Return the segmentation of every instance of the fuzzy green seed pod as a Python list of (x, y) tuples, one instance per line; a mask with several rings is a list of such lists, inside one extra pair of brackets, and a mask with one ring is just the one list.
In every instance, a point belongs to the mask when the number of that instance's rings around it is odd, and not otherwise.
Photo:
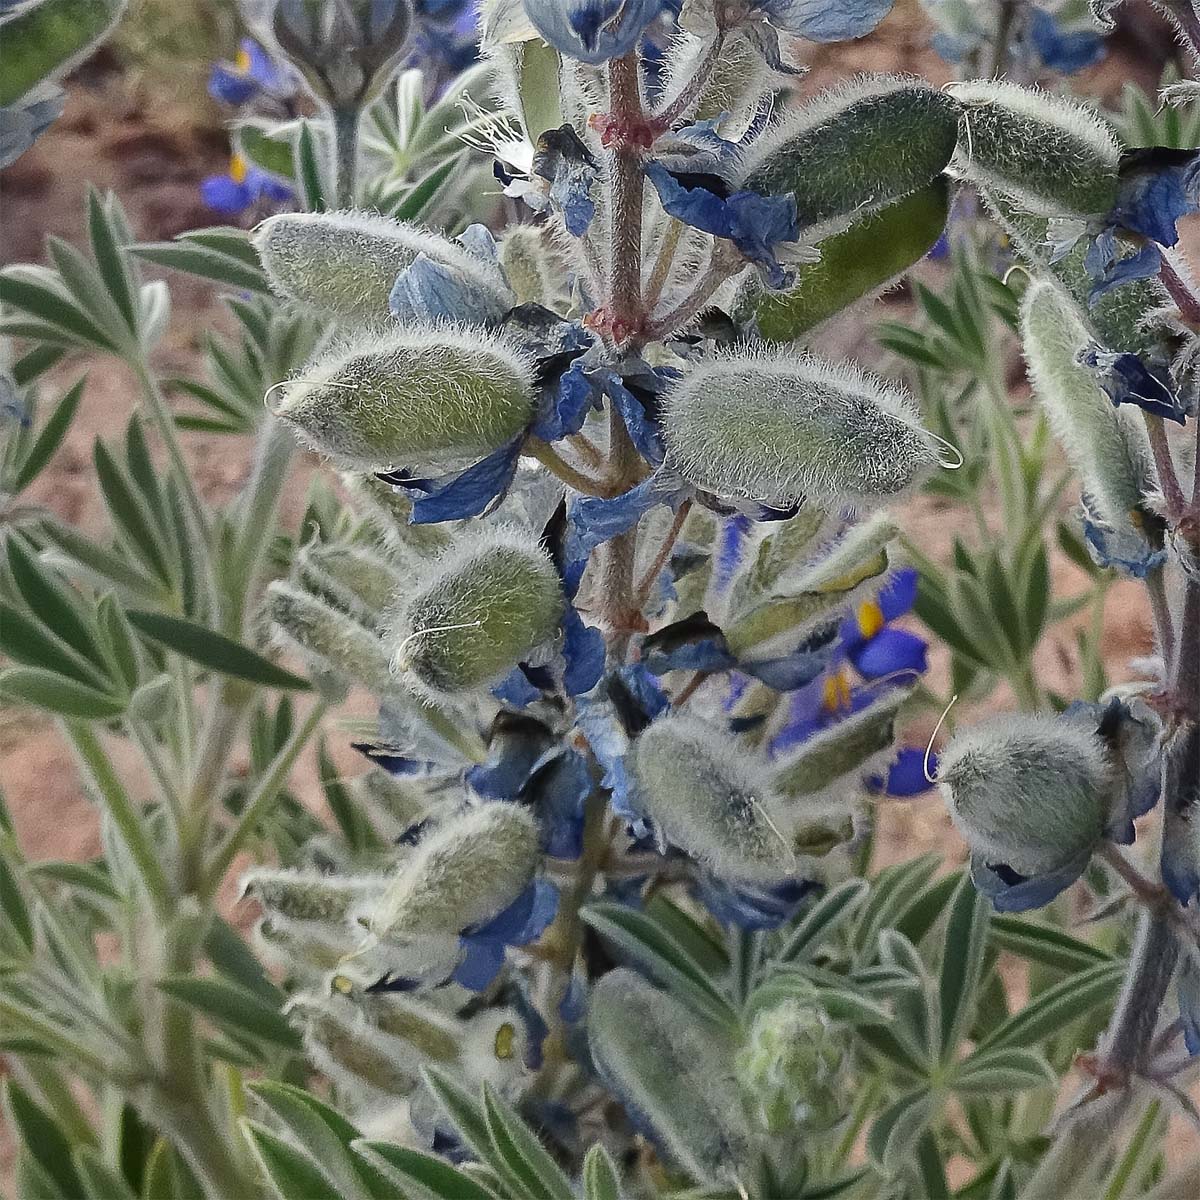
[(420, 227), (366, 212), (281, 213), (259, 224), (252, 238), (272, 287), (280, 296), (325, 315), (351, 322), (389, 322), (389, 298), (397, 277), (422, 254), (437, 264), (449, 267), (486, 293), (495, 293), (499, 310), (509, 307), (499, 275), (458, 244)]
[[(506, 277), (518, 304), (531, 303), (551, 305), (557, 289), (553, 281), (556, 270), (540, 226), (526, 224), (512, 226), (500, 240), (500, 260)], [(561, 268), (557, 272), (561, 278)]]
[(949, 183), (940, 176), (930, 184), (820, 242), (820, 260), (798, 266), (793, 287), (784, 292), (765, 290), (757, 273), (748, 273), (733, 308), (736, 319), (753, 319), (762, 338), (775, 343), (795, 340), (860, 300), (876, 296), (896, 282), (914, 264), (927, 254), (943, 232), (949, 211)]
[(844, 1067), (847, 1045), (817, 1003), (815, 995), (807, 1004), (793, 998), (758, 1012), (736, 1060), (736, 1071), (746, 1105), (760, 1126), (770, 1134), (778, 1135), (806, 1130), (821, 1132), (836, 1124), (846, 1110)]
[(265, 963), (290, 976), (316, 981), (338, 966), (347, 953), (348, 945), (345, 927), (339, 924), (322, 925), (312, 922), (299, 923), (264, 916), (254, 927), (253, 940), (256, 952)]
[(458, 1058), (465, 1030), (462, 1022), (423, 999), (395, 992), (373, 991), (348, 975), (335, 973), (329, 981), (331, 991), (349, 1000), (361, 1010), (369, 1023), (383, 1033), (407, 1043), (425, 1060), (432, 1062), (452, 1062)]
[(126, 6), (126, 0), (42, 0), (12, 12), (0, 25), (0, 39), (4, 53), (3, 71), (0, 75), (0, 107), (11, 105), (44, 80), (63, 75), (81, 60), (118, 20)]
[(351, 1094), (360, 1093), (375, 1102), (392, 1102), (413, 1092), (420, 1081), (421, 1058), (401, 1039), (391, 1037), (365, 1021), (356, 1007), (338, 996), (319, 997), (302, 993), (294, 998), (286, 1010), (290, 1018), (302, 1031), (306, 1053), (316, 1067), (335, 1081), (340, 1089)]
[(385, 885), (386, 878), (373, 876), (341, 876), (289, 869), (257, 868), (247, 873), (242, 882), (242, 895), (256, 899), (274, 917), (292, 921), (334, 924), (345, 922), (352, 910), (370, 896), (379, 894)]
[(490, 918), (514, 901), (531, 881), (540, 859), (538, 827), (535, 818), (525, 809), (510, 803), (491, 803), (467, 810), (446, 822), (424, 838), (366, 917), (367, 926), (377, 937), (403, 941), (406, 937), (455, 933)]
[(268, 613), (277, 637), (317, 667), (337, 679), (360, 683), (380, 694), (390, 689), (391, 677), (387, 656), (380, 636), (349, 615), (290, 583), (275, 580), (267, 589)]
[(610, 1088), (629, 1108), (651, 1126), (669, 1156), (699, 1183), (740, 1181), (756, 1152), (756, 1139), (746, 1119), (733, 1069), (734, 1048), (723, 1030), (698, 1023), (695, 1014), (674, 997), (654, 987), (632, 971), (622, 968), (605, 975), (591, 993), (588, 1017), (589, 1048), (596, 1067)]
[(945, 169), (954, 153), (958, 134), (959, 106), (948, 94), (913, 78), (864, 76), (828, 91), (792, 112), (749, 148), (738, 167), (738, 186), (773, 195), (794, 194), (801, 228), (827, 227), (830, 232), (850, 216), (858, 217), (926, 186)]
[(294, 427), (305, 444), (345, 466), (362, 470), (384, 470), (400, 466), (436, 473), (452, 470), (483, 458), (520, 434), (534, 410), (530, 363), (518, 350), (502, 339), (475, 329), (468, 332), (446, 326), (385, 334), (361, 333), (318, 359), (290, 384), (276, 414)]
[(350, 496), (355, 509), (372, 535), (399, 561), (404, 562), (412, 555), (423, 558), (445, 547), (451, 536), (448, 528), (440, 524), (411, 524), (412, 502), (408, 495), (370, 473), (345, 471), (339, 475)]
[(551, 560), (531, 535), (512, 527), (496, 526), (463, 534), (421, 574), (411, 595), (404, 597), (395, 611), (392, 632), (393, 670), (408, 672), (433, 693), (454, 693), (479, 688), (507, 673), (536, 648), (555, 638), (564, 608), (560, 579)]
[(1112, 771), (1103, 743), (1094, 731), (1076, 724), (1020, 713), (996, 718), (956, 734), (939, 756), (938, 782), (954, 822), (973, 851), (1031, 877), (1053, 869), (1097, 845), (1107, 820)]
[(1022, 301), (1021, 326), (1025, 353), (1034, 390), (1098, 514), (1115, 529), (1139, 533), (1142, 502), (1152, 476), (1152, 458), (1144, 425), (1130, 409), (1115, 407), (1097, 383), (1093, 372), (1077, 361), (1077, 355), (1091, 339), (1072, 302), (1051, 282), (1035, 282), (1028, 288)]
[(954, 162), (957, 171), (974, 182), (1004, 191), (1029, 211), (1050, 216), (1091, 216), (1106, 213), (1116, 201), (1120, 148), (1110, 128), (1089, 109), (1075, 101), (1004, 81), (971, 81), (952, 85), (948, 90), (963, 106), (962, 129)]
[(639, 803), (667, 840), (724, 876), (757, 881), (779, 880), (795, 872), (796, 860), (786, 834), (787, 820), (764, 772), (735, 735), (686, 713), (677, 713), (652, 722), (634, 742), (629, 766), (637, 784)]
[(862, 503), (895, 497), (916, 486), (938, 461), (931, 436), (921, 428), (915, 406), (905, 392), (848, 364), (830, 364), (806, 355), (782, 355), (774, 349), (756, 353), (715, 356), (684, 376), (664, 397), (662, 419), (669, 463), (694, 485), (725, 497), (736, 497), (785, 506), (801, 501)]
[(309, 586), (336, 601), (339, 606), (353, 613), (360, 613), (371, 623), (390, 606), (404, 582), (393, 566), (378, 555), (363, 547), (346, 544), (317, 543), (304, 547), (297, 556), (297, 566), (301, 575)]

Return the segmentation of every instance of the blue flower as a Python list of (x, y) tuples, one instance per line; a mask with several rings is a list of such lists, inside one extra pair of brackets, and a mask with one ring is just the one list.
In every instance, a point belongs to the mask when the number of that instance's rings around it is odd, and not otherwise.
[(558, 128), (544, 131), (538, 138), (532, 165), (532, 175), (550, 182), (548, 200), (555, 211), (559, 213), (568, 232), (577, 239), (585, 234), (595, 214), (596, 208), (591, 192), (599, 177), (599, 166), (590, 150), (569, 123)]
[(235, 61), (219, 61), (213, 68), (208, 81), (208, 93), (218, 101), (235, 106), (240, 106), (262, 94), (284, 99), (296, 92), (297, 82), (290, 68), (276, 65), (266, 51), (254, 39), (242, 39)]
[[(1086, 493), (1082, 499), (1082, 528), (1086, 545), (1094, 561), (1101, 567), (1113, 569), (1137, 579), (1145, 579), (1150, 572), (1163, 565), (1167, 559), (1167, 550), (1157, 547), (1144, 532), (1138, 530), (1133, 524), (1119, 529), (1110, 526), (1098, 514)], [(1135, 513), (1130, 516), (1143, 524), (1155, 519), (1149, 514)]]
[(910, 746), (902, 748), (888, 767), (886, 775), (871, 775), (867, 781), (869, 789), (874, 792), (897, 798), (908, 798), (925, 793), (933, 788), (930, 776), (936, 779), (937, 755), (930, 753), (927, 764), (925, 748)]
[(624, 56), (634, 50), (648, 26), (663, 14), (679, 8), (672, 0), (523, 0), (527, 15), (541, 37), (564, 55), (592, 65), (600, 64), (612, 58)]
[(1030, 11), (1026, 30), (1029, 41), (1038, 58), (1047, 69), (1063, 74), (1071, 74), (1096, 64), (1106, 56), (1106, 44), (1103, 36), (1089, 28), (1065, 29), (1055, 15), (1041, 8), (1033, 7)]
[(717, 920), (747, 931), (767, 931), (777, 929), (793, 917), (819, 885), (811, 881), (794, 879), (772, 886), (759, 886), (742, 883), (734, 884), (720, 880), (706, 871), (695, 884), (696, 895)]
[(1128, 402), (1153, 415), (1182, 424), (1186, 423), (1186, 410), (1172, 388), (1167, 368), (1162, 365), (1146, 365), (1137, 354), (1129, 352), (1112, 353), (1093, 343), (1080, 352), (1079, 361), (1096, 372), (1097, 381), (1116, 407)]
[(862, 38), (872, 32), (892, 9), (895, 0), (757, 0), (753, 7), (765, 15), (769, 22), (779, 29), (815, 42), (824, 43)]
[(769, 197), (747, 190), (728, 193), (719, 177), (710, 175), (696, 177), (684, 172), (674, 172), (661, 162), (650, 160), (644, 164), (644, 172), (655, 188), (665, 211), (682, 222), (709, 234), (731, 241), (748, 260), (763, 267), (770, 287), (783, 289), (793, 276), (779, 261), (777, 247), (798, 241), (800, 234), (795, 196)]
[(537, 940), (551, 924), (557, 911), (559, 895), (555, 886), (546, 879), (534, 879), (516, 900), (486, 923), (463, 930), (459, 940), (465, 954), (451, 977), (453, 981), (472, 991), (483, 991), (494, 981), (504, 964), (506, 948), (525, 946)]
[(228, 173), (209, 176), (201, 181), (200, 189), (203, 200), (212, 210), (231, 215), (239, 214), (259, 203), (285, 204), (294, 200), (294, 193), (287, 183), (275, 176), (247, 163), (241, 155), (235, 153), (231, 158)]
[(1177, 978), (1177, 992), (1184, 1043), (1189, 1053), (1194, 1056), (1200, 1055), (1200, 963), (1194, 950), (1185, 950)]
[(905, 569), (898, 572), (876, 598), (859, 604), (853, 616), (843, 622), (840, 633), (845, 655), (864, 679), (878, 679), (897, 672), (925, 673), (927, 667), (928, 643), (915, 634), (891, 627), (890, 622), (910, 612), (916, 600), (919, 573), (912, 569)]

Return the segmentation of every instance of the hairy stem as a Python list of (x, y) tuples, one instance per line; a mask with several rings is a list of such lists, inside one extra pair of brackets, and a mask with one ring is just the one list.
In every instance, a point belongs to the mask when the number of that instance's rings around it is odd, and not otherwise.
[(361, 109), (356, 103), (350, 106), (332, 109), (332, 118), (334, 137), (335, 177), (335, 192), (337, 205), (341, 209), (353, 208), (356, 202), (359, 135)]
[(1173, 923), (1161, 913), (1146, 910), (1141, 916), (1127, 975), (1105, 1039), (1105, 1047), (1098, 1076), (1123, 1084), (1146, 1064), (1149, 1048), (1157, 1027), (1160, 1011), (1173, 975), (1179, 952), (1179, 943)]
[[(641, 289), (643, 177), (641, 166), (641, 149), (624, 137), (615, 147), (611, 169), (611, 254), (609, 268), (608, 304), (615, 321), (619, 320), (630, 330), (639, 330), (643, 317)], [(613, 118), (628, 130), (643, 119), (639, 77), (640, 67), (637, 53), (611, 60), (609, 68), (609, 102)]]
[(1143, 413), (1160, 485), (1166, 503), (1167, 517), (1176, 522), (1186, 509), (1186, 502), (1173, 460), (1163, 418), (1149, 413)]
[(538, 438), (531, 436), (526, 439), (521, 451), (536, 459), (560, 480), (575, 490), (585, 495), (600, 496), (607, 495), (608, 491), (599, 480), (582, 472), (564, 460), (552, 446)]
[(640, 610), (645, 607), (658, 577), (670, 558), (675, 545), (691, 510), (692, 504), (691, 500), (685, 500), (679, 507), (658, 551), (653, 561), (636, 587), (635, 602)]

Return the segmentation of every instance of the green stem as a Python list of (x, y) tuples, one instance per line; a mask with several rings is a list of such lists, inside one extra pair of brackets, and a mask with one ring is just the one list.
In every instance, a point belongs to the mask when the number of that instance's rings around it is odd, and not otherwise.
[(552, 446), (538, 438), (531, 436), (526, 439), (521, 451), (536, 459), (554, 475), (573, 489), (585, 495), (596, 496), (604, 496), (609, 494), (600, 481), (580, 471), (564, 460)]
[(156, 848), (136, 806), (123, 785), (90, 724), (80, 721), (67, 720), (65, 729), (79, 756), (84, 767), (134, 863), (156, 913), (162, 918), (168, 916), (172, 907), (172, 889), (158, 858)]
[(356, 202), (359, 132), (361, 109), (355, 104), (344, 108), (335, 108), (332, 112), (335, 160), (335, 192), (337, 205), (341, 209), (353, 208)]
[(202, 900), (210, 900), (220, 885), (238, 852), (255, 827), (267, 814), (277, 799), (299, 754), (319, 725), (328, 710), (329, 702), (323, 699), (316, 702), (305, 719), (293, 732), (260, 779), (245, 803), (238, 819), (205, 867), (199, 894)]

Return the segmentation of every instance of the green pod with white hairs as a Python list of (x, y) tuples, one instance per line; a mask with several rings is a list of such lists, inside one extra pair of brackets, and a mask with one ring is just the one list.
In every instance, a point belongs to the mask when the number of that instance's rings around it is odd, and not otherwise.
[(786, 291), (765, 290), (757, 273), (747, 273), (733, 308), (735, 320), (752, 320), (760, 336), (771, 343), (790, 342), (809, 333), (851, 305), (877, 295), (898, 281), (908, 269), (927, 255), (942, 233), (949, 213), (949, 181), (942, 175), (923, 188), (874, 212), (821, 242), (819, 261), (798, 265), (792, 286)]
[(404, 467), (432, 474), (448, 472), (480, 460), (520, 434), (533, 414), (532, 366), (526, 357), (509, 342), (481, 331), (437, 326), (383, 334), (365, 332), (321, 356), (286, 386), (284, 398), (275, 411), (309, 447), (347, 467), (372, 472)]
[(1107, 821), (1113, 774), (1105, 745), (1093, 729), (1044, 716), (1017, 714), (997, 717), (956, 734), (939, 755), (937, 780), (954, 822), (972, 850), (992, 863), (1003, 863), (1022, 875), (1037, 876), (1092, 850), (1100, 841)]
[(465, 810), (425, 836), (374, 905), (362, 912), (360, 919), (377, 938), (401, 942), (408, 938), (454, 934), (489, 919), (512, 903), (530, 883), (540, 860), (539, 834), (536, 820), (528, 810), (515, 804), (496, 802)]
[(656, 720), (639, 735), (630, 751), (629, 769), (637, 788), (638, 805), (667, 841), (714, 870), (720, 876), (760, 882), (779, 881), (795, 873), (796, 859), (785, 831), (788, 821), (766, 773), (747, 746), (731, 733), (683, 711)]
[(391, 319), (389, 300), (396, 278), (422, 255), (436, 264), (450, 268), (485, 294), (494, 293), (498, 312), (511, 304), (498, 273), (458, 244), (420, 227), (362, 211), (277, 214), (265, 220), (256, 229), (252, 239), (270, 283), (278, 295), (323, 315), (349, 322), (387, 322)]
[(775, 350), (715, 356), (686, 374), (663, 398), (662, 423), (669, 464), (695, 486), (720, 496), (747, 499), (783, 507), (799, 502), (866, 504), (895, 498), (917, 486), (938, 461), (932, 436), (921, 427), (915, 405), (904, 391), (849, 364), (833, 364), (805, 355), (785, 355)]
[(245, 875), (242, 881), (242, 895), (258, 901), (272, 917), (290, 922), (307, 922), (330, 925), (346, 922), (352, 910), (366, 899), (381, 892), (386, 881), (384, 877), (327, 875), (317, 872), (292, 869), (256, 868)]
[(793, 111), (746, 150), (737, 167), (737, 186), (770, 195), (794, 195), (801, 229), (826, 233), (928, 185), (951, 161), (957, 142), (960, 107), (948, 94), (914, 78), (864, 76), (831, 89)]
[(511, 526), (494, 526), (463, 533), (417, 577), (413, 591), (402, 599), (393, 613), (391, 641), (393, 670), (408, 673), (433, 694), (450, 694), (479, 689), (502, 677), (538, 648), (552, 641), (557, 635), (565, 605), (560, 578), (548, 554), (531, 534)]
[(387, 691), (392, 680), (381, 636), (353, 617), (307, 591), (285, 581), (274, 581), (267, 589), (267, 611), (277, 637), (307, 660), (315, 669), (336, 679), (360, 683), (378, 693)]
[(607, 973), (592, 990), (588, 1012), (588, 1040), (592, 1060), (604, 1081), (624, 1104), (648, 1123), (668, 1156), (700, 1184), (739, 1183), (751, 1168), (758, 1154), (757, 1139), (746, 1118), (733, 1069), (734, 1046), (726, 1030), (698, 1021), (696, 1014), (675, 997), (656, 988), (633, 971), (622, 968)]
[(1052, 217), (1088, 217), (1107, 213), (1116, 203), (1120, 147), (1110, 128), (1087, 107), (1065, 98), (1004, 81), (970, 81), (951, 85), (948, 90), (963, 107), (962, 128), (953, 166), (964, 177), (983, 186), (995, 188), (1007, 194), (1028, 211)]
[(1039, 280), (1028, 287), (1021, 305), (1021, 327), (1024, 349), (1034, 390), (1099, 516), (1113, 528), (1142, 536), (1142, 502), (1153, 476), (1152, 455), (1140, 413), (1113, 405), (1090, 369), (1076, 360), (1091, 338), (1072, 301), (1054, 284)]
[(316, 543), (303, 548), (297, 556), (297, 568), (308, 585), (335, 600), (339, 607), (362, 614), (370, 624), (389, 608), (404, 582), (394, 567), (379, 555), (362, 546), (340, 543)]

